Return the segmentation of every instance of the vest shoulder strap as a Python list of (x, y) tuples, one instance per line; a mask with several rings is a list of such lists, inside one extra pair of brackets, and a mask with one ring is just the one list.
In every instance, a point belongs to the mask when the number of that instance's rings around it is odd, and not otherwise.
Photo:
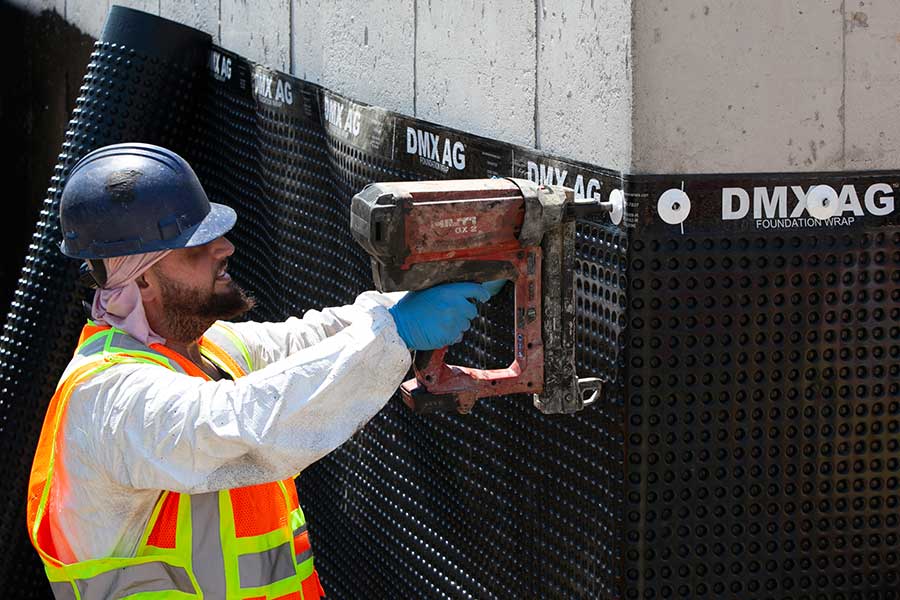
[(217, 363), (220, 368), (224, 367), (233, 374), (236, 368), (239, 372), (236, 376), (242, 376), (254, 370), (252, 358), (249, 349), (237, 333), (226, 322), (218, 321), (205, 332), (200, 344), (202, 350), (207, 350), (207, 357)]

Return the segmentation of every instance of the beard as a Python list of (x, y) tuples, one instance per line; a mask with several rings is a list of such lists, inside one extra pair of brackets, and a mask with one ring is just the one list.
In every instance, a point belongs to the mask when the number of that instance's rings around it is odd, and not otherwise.
[(186, 343), (197, 341), (215, 321), (233, 319), (251, 310), (256, 304), (256, 300), (232, 280), (228, 282), (227, 289), (223, 291), (205, 290), (189, 287), (156, 272), (160, 285), (160, 293), (165, 311), (165, 320), (170, 337), (176, 341)]

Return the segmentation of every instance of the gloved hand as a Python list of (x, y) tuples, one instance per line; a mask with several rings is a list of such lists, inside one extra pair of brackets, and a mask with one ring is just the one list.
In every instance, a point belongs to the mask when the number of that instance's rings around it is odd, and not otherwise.
[(503, 278), (499, 280), (496, 280), (485, 282), (481, 285), (486, 289), (487, 289), (492, 296), (496, 295), (503, 287), (506, 282)]
[(496, 283), (482, 284), (464, 282), (443, 284), (425, 290), (407, 293), (399, 302), (389, 309), (397, 326), (400, 335), (410, 350), (434, 350), (458, 342), (464, 332), (470, 328), (470, 322), (477, 314), (477, 309), (470, 299), (482, 302), (486, 301), (503, 286)]

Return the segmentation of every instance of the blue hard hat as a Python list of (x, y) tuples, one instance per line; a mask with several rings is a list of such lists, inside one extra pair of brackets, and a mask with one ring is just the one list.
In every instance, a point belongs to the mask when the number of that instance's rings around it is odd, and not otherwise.
[(194, 171), (185, 160), (170, 150), (154, 145), (138, 143), (125, 143), (102, 147), (87, 154), (72, 168), (64, 187), (60, 203), (60, 221), (63, 237), (61, 252), (70, 257), (90, 260), (202, 245), (222, 236), (232, 228), (236, 221), (236, 213), (232, 208), (218, 203), (210, 203)]

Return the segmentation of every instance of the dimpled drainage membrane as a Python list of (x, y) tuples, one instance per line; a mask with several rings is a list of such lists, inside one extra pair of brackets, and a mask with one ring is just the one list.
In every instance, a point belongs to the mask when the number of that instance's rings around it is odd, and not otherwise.
[[(302, 474), (299, 486), (324, 584), (331, 598), (582, 598), (897, 599), (900, 431), (900, 231), (893, 196), (900, 180), (898, 172), (671, 176), (630, 176), (508, 145), (366, 106), (215, 48), (204, 34), (137, 11), (116, 7), (93, 56), (0, 346), (3, 442), (10, 493), (0, 520), (10, 546), (3, 579), (21, 597), (48, 598), (49, 592), (24, 532), (24, 487), (43, 412), (83, 321), (74, 264), (58, 254), (57, 200), (69, 168), (87, 151), (109, 143), (135, 139), (170, 146), (192, 162), (213, 201), (228, 203), (239, 212), (231, 272), (260, 300), (254, 319), (282, 319), (310, 308), (345, 302), (372, 285), (368, 259), (349, 235), (349, 198), (370, 181), (506, 176), (561, 180), (581, 194), (624, 199), (621, 212), (578, 223), (576, 278), (579, 371), (607, 380), (601, 400), (573, 416), (542, 416), (523, 396), (481, 401), (472, 415), (414, 416), (396, 399), (352, 440)], [(508, 290), (486, 307), (452, 358), (469, 365), (494, 368), (510, 361), (511, 299)]]

